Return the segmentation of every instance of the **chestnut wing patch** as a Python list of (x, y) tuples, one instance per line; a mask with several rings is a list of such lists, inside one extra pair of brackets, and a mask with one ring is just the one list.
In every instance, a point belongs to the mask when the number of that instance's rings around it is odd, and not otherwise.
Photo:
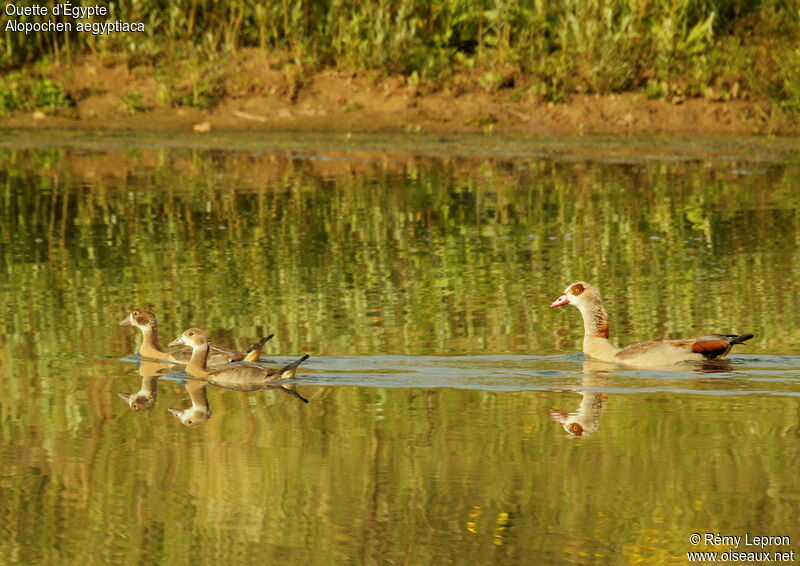
[(701, 337), (696, 339), (693, 351), (701, 354), (709, 360), (719, 359), (723, 359), (735, 344), (741, 344), (754, 337), (754, 335), (750, 333), (739, 335), (729, 335), (717, 334)]
[(695, 342), (692, 348), (692, 351), (698, 353), (710, 352), (727, 349), (729, 342), (721, 340), (708, 340), (706, 341), (699, 341)]

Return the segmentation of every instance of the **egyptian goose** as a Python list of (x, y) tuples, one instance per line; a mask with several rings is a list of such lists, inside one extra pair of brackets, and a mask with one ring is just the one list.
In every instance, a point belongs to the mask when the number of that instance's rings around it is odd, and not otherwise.
[(265, 389), (277, 388), (296, 397), (306, 403), (309, 401), (295, 391), (293, 387), (274, 384), (277, 380), (291, 379), (295, 376), (298, 366), (310, 356), (307, 354), (282, 368), (266, 368), (259, 365), (248, 363), (239, 363), (227, 364), (210, 368), (206, 366), (210, 348), (208, 335), (202, 330), (195, 328), (190, 328), (185, 331), (175, 340), (169, 344), (170, 347), (182, 345), (189, 346), (192, 350), (191, 358), (186, 366), (186, 371), (191, 377), (204, 379), (213, 385), (227, 389), (242, 391), (253, 391)]
[[(122, 326), (135, 326), (142, 332), (143, 340), (138, 352), (141, 357), (145, 358), (162, 360), (185, 365), (191, 357), (192, 348), (184, 348), (170, 352), (163, 350), (158, 343), (158, 326), (154, 313), (145, 309), (138, 309), (133, 311), (118, 324)], [(244, 352), (235, 351), (212, 347), (207, 362), (212, 365), (228, 363), (234, 361), (256, 361), (260, 360), (261, 347), (275, 335), (271, 334), (251, 346)]]
[(550, 308), (572, 305), (578, 308), (583, 318), (585, 332), (583, 344), (583, 351), (586, 356), (599, 361), (638, 366), (664, 366), (678, 363), (723, 360), (733, 345), (743, 343), (753, 337), (753, 334), (731, 335), (715, 334), (692, 339), (679, 340), (652, 340), (633, 344), (621, 349), (616, 348), (608, 339), (609, 333), (608, 317), (598, 290), (586, 282), (577, 282), (568, 286), (562, 295), (550, 305)]

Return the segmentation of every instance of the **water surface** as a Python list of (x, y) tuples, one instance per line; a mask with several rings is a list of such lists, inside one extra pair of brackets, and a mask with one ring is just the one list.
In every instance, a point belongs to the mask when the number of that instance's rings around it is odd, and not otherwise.
[[(170, 138), (50, 134), (25, 138), (6, 131), (0, 139), (0, 554), (8, 563), (235, 564), (274, 562), (326, 564), (443, 563), (686, 563), (688, 550), (728, 550), (689, 543), (692, 533), (790, 535), (792, 545), (768, 550), (796, 550), (800, 487), (794, 467), (800, 455), (800, 331), (796, 319), (800, 254), (800, 165), (791, 142), (636, 140), (418, 140), (258, 137)], [(274, 331), (263, 358), (277, 365), (309, 352), (295, 383), (309, 405), (274, 390), (247, 393), (206, 387), (210, 419), (186, 428), (166, 409), (192, 405), (182, 369), (165, 367), (159, 380), (137, 355), (138, 333), (116, 324), (134, 307), (152, 308), (158, 316), (162, 345), (190, 326), (201, 326), (222, 346), (243, 347)], [(611, 318), (612, 338), (620, 344), (657, 337), (689, 337), (713, 332), (757, 334), (723, 366), (642, 370), (587, 363), (579, 352), (582, 329), (576, 310), (546, 308), (569, 283), (582, 278), (601, 287)], [(118, 394), (137, 392), (148, 378), (158, 391), (150, 410), (132, 412)]]

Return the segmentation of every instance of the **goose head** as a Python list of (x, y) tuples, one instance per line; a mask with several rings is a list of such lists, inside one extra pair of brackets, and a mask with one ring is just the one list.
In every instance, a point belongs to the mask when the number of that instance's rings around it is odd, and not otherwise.
[(595, 303), (600, 300), (600, 296), (598, 290), (586, 282), (580, 281), (571, 284), (566, 288), (563, 294), (550, 305), (550, 308), (559, 307), (565, 305), (572, 305), (580, 309), (586, 305)]
[(171, 347), (183, 345), (191, 347), (193, 349), (207, 348), (210, 341), (209, 337), (203, 330), (196, 328), (191, 328), (186, 330), (168, 345)]
[(134, 326), (138, 328), (143, 332), (148, 332), (157, 328), (156, 318), (153, 312), (146, 309), (136, 309), (130, 313), (127, 317), (118, 323), (120, 326)]
[[(567, 287), (562, 295), (551, 304), (550, 308), (566, 305), (573, 305), (580, 311), (584, 323), (585, 337), (609, 339), (609, 327), (607, 314), (598, 290), (586, 282), (580, 281), (571, 284)], [(614, 348), (608, 343), (603, 343), (602, 347), (609, 351)]]

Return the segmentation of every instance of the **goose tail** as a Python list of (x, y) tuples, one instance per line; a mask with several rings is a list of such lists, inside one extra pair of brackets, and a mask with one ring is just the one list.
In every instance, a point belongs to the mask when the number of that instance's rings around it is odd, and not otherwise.
[(754, 334), (750, 333), (746, 333), (748, 334), (744, 334), (733, 337), (732, 338), (730, 342), (731, 345), (740, 344), (745, 342), (750, 339), (754, 337)]
[(283, 367), (280, 372), (281, 374), (281, 379), (291, 379), (295, 376), (298, 366), (307, 359), (309, 358), (308, 353), (297, 360)]
[(250, 362), (259, 361), (261, 349), (265, 343), (273, 338), (275, 334), (271, 334), (265, 337), (264, 337), (258, 342), (253, 344), (245, 351), (245, 355), (244, 360)]

